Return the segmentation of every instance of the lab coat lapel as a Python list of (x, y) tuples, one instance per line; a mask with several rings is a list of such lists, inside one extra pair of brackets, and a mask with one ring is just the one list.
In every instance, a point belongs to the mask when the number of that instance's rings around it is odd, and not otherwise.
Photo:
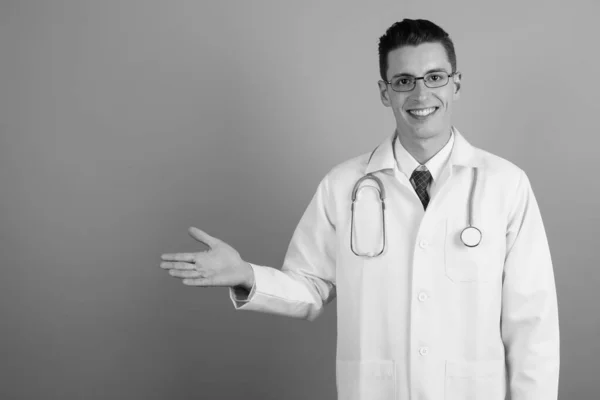
[(455, 140), (452, 152), (449, 160), (450, 166), (475, 167), (480, 167), (483, 165), (480, 156), (475, 152), (476, 148), (470, 144), (458, 130), (454, 126), (453, 128), (455, 135)]
[(391, 169), (395, 169), (396, 165), (396, 161), (394, 157), (393, 150), (393, 140), (395, 136), (395, 131), (394, 134), (385, 138), (373, 151), (367, 163), (364, 174), (367, 174), (377, 172), (382, 170)]
[(376, 148), (369, 159), (364, 174), (386, 171), (386, 170), (392, 173), (401, 184), (407, 189), (414, 194), (417, 199), (416, 194), (408, 178), (402, 173), (400, 171), (397, 165), (394, 148), (394, 141), (396, 137), (396, 131), (392, 135), (385, 138)]
[(468, 167), (472, 168), (475, 167), (481, 167), (481, 163), (480, 159), (476, 154), (474, 148), (455, 127), (453, 127), (454, 137), (454, 142), (448, 164), (443, 170), (439, 178), (437, 194), (435, 197), (442, 197), (442, 190), (448, 180), (458, 169)]

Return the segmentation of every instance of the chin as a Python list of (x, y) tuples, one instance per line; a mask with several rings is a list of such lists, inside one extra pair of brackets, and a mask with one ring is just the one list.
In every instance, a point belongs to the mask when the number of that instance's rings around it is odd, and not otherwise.
[(441, 132), (437, 129), (432, 129), (422, 126), (418, 127), (411, 127), (410, 132), (411, 130), (414, 136), (415, 137), (421, 139), (428, 139), (433, 138), (439, 135), (440, 133)]

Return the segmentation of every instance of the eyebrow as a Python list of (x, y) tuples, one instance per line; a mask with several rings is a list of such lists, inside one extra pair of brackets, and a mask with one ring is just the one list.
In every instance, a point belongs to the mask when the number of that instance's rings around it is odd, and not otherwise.
[[(444, 68), (436, 68), (434, 69), (428, 70), (424, 75), (434, 72), (445, 72), (449, 74)], [(394, 78), (400, 76), (409, 76), (414, 77), (414, 75), (406, 73), (399, 73), (392, 76), (392, 78)]]

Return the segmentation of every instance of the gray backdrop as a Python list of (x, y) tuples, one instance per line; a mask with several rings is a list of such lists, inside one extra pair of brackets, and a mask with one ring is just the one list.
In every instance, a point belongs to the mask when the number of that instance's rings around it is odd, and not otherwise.
[(161, 253), (204, 250), (186, 232), (192, 224), (232, 244), (247, 261), (280, 268), (293, 231), (322, 177), (333, 165), (372, 149), (394, 129), (393, 115), (378, 100), (377, 40), (392, 23), (403, 18), (428, 18), (440, 24), (454, 38), (463, 82), (454, 122), (471, 143), (515, 162), (528, 173), (541, 208), (553, 256), (559, 300), (562, 343), (561, 399), (595, 399), (600, 389), (600, 342), (598, 240), (598, 120), (600, 87), (597, 21), (600, 9), (596, 1), (534, 1), (306, 1), (6, 0), (0, 1), (0, 251), (3, 259), (0, 283), (0, 399), (335, 399), (335, 302), (313, 323), (268, 315), (235, 311), (225, 288), (190, 288), (159, 268)]

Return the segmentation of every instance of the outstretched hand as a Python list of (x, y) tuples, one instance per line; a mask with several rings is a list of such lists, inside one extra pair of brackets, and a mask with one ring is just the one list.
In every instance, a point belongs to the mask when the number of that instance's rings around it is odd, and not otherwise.
[(189, 233), (193, 238), (209, 247), (207, 251), (197, 252), (175, 253), (162, 254), (160, 267), (168, 270), (171, 276), (183, 279), (183, 284), (193, 286), (202, 286), (207, 287), (222, 286), (226, 287), (243, 286), (250, 290), (254, 282), (252, 269), (248, 263), (243, 260), (235, 249), (220, 239), (211, 236), (196, 227), (189, 227)]

